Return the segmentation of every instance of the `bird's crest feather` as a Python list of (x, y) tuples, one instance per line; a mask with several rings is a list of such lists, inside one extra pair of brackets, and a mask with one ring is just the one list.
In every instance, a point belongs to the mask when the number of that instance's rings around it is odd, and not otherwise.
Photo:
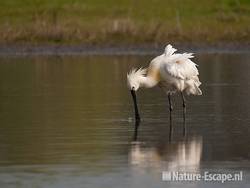
[(140, 68), (138, 69), (132, 68), (130, 72), (127, 74), (127, 78), (130, 79), (136, 78), (140, 76), (145, 76), (147, 72), (147, 69), (145, 68)]
[(140, 88), (139, 87), (139, 81), (141, 78), (142, 77), (146, 75), (147, 71), (147, 69), (145, 68), (141, 68), (137, 69), (133, 68), (127, 75), (127, 83), (129, 88), (132, 89), (133, 86), (136, 89)]

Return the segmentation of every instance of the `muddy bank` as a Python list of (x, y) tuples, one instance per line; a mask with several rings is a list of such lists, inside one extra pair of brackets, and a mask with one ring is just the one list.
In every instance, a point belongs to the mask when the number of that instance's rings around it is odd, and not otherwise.
[[(164, 49), (164, 45), (137, 45), (131, 46), (127, 45), (119, 46), (105, 46), (83, 45), (0, 45), (0, 56), (12, 56), (19, 55), (23, 56), (28, 55), (148, 55), (152, 55), (160, 53)], [(181, 52), (187, 51), (197, 53), (250, 53), (250, 44), (232, 43), (222, 43), (210, 45), (206, 44), (175, 44), (171, 44)]]

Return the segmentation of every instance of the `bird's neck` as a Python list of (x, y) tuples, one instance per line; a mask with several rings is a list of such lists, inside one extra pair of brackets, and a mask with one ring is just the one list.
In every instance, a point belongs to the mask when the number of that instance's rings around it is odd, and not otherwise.
[(154, 79), (151, 77), (148, 76), (144, 77), (146, 76), (141, 76), (140, 79), (140, 86), (143, 87), (149, 88), (153, 87), (157, 85), (158, 81)]

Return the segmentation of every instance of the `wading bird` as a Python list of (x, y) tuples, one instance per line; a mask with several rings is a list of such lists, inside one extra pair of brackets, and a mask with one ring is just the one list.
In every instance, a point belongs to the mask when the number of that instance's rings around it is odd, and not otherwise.
[(199, 87), (201, 84), (198, 77), (199, 73), (198, 72), (197, 66), (193, 61), (189, 60), (194, 57), (192, 53), (175, 53), (177, 50), (170, 45), (167, 45), (163, 54), (154, 58), (147, 69), (143, 68), (137, 69), (132, 69), (127, 75), (127, 83), (132, 95), (134, 104), (136, 122), (140, 122), (140, 117), (137, 105), (136, 92), (140, 87), (151, 88), (157, 85), (164, 90), (168, 97), (170, 116), (170, 133), (172, 133), (172, 115), (173, 107), (171, 99), (171, 95), (177, 92), (180, 92), (183, 104), (183, 133), (186, 134), (186, 103), (184, 93), (188, 95), (201, 95), (202, 93)]

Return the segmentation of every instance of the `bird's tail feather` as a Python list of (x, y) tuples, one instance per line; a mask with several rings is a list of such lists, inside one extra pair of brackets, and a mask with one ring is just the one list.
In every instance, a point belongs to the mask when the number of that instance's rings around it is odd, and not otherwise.
[(194, 83), (195, 89), (195, 94), (193, 95), (202, 95), (202, 92), (200, 88), (195, 84)]
[(176, 53), (177, 49), (173, 48), (172, 45), (168, 44), (165, 48), (165, 53), (164, 51), (165, 55), (166, 56), (168, 56), (166, 57), (173, 55), (175, 51)]
[(189, 82), (187, 82), (188, 86), (185, 90), (188, 95), (192, 94), (193, 95), (202, 95), (202, 92), (200, 88), (198, 87), (202, 84), (201, 83), (198, 79), (198, 81), (193, 80), (189, 80)]

